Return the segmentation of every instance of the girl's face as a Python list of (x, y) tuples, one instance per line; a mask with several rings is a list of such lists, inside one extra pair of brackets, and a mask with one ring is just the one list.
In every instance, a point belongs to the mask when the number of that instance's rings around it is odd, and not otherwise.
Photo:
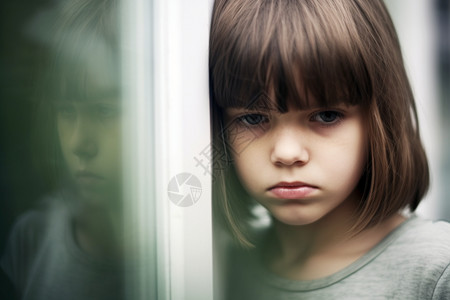
[(356, 187), (362, 175), (366, 161), (367, 147), (367, 139), (361, 107), (342, 104), (335, 107), (300, 110), (289, 109), (287, 113), (254, 111), (241, 108), (228, 108), (225, 112), (228, 125), (228, 142), (233, 152), (235, 168), (245, 189), (279, 221), (289, 225), (303, 225), (312, 224), (330, 214), (338, 214), (343, 210), (353, 210), (358, 195)]
[(84, 101), (60, 101), (56, 105), (58, 135), (63, 156), (70, 175), (80, 196), (94, 203), (101, 203), (116, 198), (120, 195), (121, 170), (121, 141), (120, 136), (121, 128), (120, 101), (113, 97), (96, 97), (96, 98)]

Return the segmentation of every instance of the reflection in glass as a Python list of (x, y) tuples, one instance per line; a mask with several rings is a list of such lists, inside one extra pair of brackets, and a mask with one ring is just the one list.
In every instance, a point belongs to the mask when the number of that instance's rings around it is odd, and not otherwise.
[(33, 135), (37, 170), (48, 186), (49, 192), (35, 209), (30, 210), (21, 216), (13, 228), (1, 262), (2, 269), (12, 283), (21, 299), (124, 299), (124, 274), (122, 232), (122, 106), (121, 100), (119, 29), (117, 3), (113, 0), (77, 0), (73, 1), (58, 1), (32, 17), (26, 28), (27, 35), (42, 47), (45, 59), (36, 75), (35, 131)]

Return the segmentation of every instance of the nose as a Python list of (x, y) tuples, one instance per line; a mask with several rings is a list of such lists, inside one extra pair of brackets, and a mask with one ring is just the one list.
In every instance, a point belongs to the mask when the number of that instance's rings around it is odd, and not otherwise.
[(302, 135), (302, 134), (292, 129), (286, 128), (279, 131), (273, 136), (274, 140), (273, 147), (271, 153), (271, 160), (275, 165), (280, 166), (284, 166), (303, 165), (307, 163), (310, 159), (310, 155), (309, 151), (306, 146), (306, 139)]
[(88, 121), (83, 119), (82, 117), (77, 120), (76, 126), (71, 139), (71, 147), (72, 153), (76, 155), (79, 158), (83, 160), (88, 160), (96, 156), (98, 151), (98, 146), (95, 137), (95, 130), (92, 125), (91, 127)]

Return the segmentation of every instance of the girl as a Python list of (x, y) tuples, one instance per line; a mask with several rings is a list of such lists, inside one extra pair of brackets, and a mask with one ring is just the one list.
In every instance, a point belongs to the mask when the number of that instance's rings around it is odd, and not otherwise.
[[(413, 95), (405, 72), (398, 40), (391, 20), (382, 0), (215, 0), (212, 21), (210, 43), (210, 74), (214, 148), (220, 149), (214, 159), (215, 175), (214, 190), (216, 211), (236, 240), (247, 249), (233, 251), (228, 288), (228, 299), (450, 299), (450, 225), (444, 222), (430, 222), (403, 211), (415, 210), (428, 188), (429, 174), (426, 157), (421, 143)], [(266, 208), (272, 221), (268, 230), (253, 230), (249, 224), (254, 201)]]
[[(42, 176), (53, 182), (54, 189), (38, 209), (30, 211), (21, 217), (11, 233), (8, 245), (1, 261), (1, 268), (13, 283), (21, 299), (120, 299), (124, 298), (121, 233), (121, 112), (117, 29), (115, 1), (103, 0), (77, 0), (73, 1), (58, 1), (55, 8), (49, 10), (38, 17), (30, 30), (31, 35), (48, 47), (51, 57), (47, 72), (42, 72), (42, 99), (38, 106), (39, 131), (37, 137)], [(51, 22), (52, 29), (44, 27)]]

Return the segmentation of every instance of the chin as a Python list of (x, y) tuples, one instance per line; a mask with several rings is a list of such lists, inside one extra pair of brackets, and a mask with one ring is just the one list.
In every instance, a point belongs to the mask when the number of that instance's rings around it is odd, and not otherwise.
[(277, 220), (285, 225), (292, 226), (305, 226), (310, 225), (316, 222), (318, 220), (311, 220), (299, 219), (291, 220), (293, 219), (281, 220), (279, 219)]
[(102, 206), (106, 205), (108, 201), (104, 198), (107, 198), (101, 193), (97, 191), (94, 191), (86, 189), (80, 189), (78, 194), (82, 203), (85, 204), (95, 206)]
[(295, 226), (304, 226), (312, 224), (316, 222), (322, 218), (322, 215), (318, 215), (308, 214), (304, 212), (302, 213), (288, 212), (290, 213), (278, 213), (272, 214), (273, 216), (277, 221), (286, 225)]

